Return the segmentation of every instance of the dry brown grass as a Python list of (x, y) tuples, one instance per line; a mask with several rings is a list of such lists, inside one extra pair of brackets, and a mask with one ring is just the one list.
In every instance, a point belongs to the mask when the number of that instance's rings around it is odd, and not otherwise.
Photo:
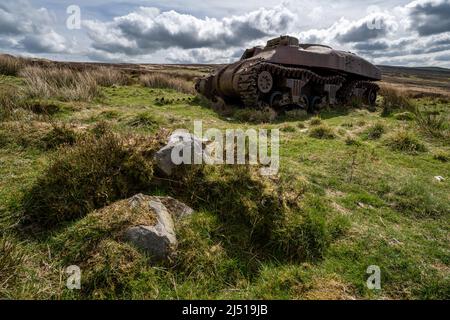
[(26, 62), (25, 59), (20, 58), (11, 56), (9, 55), (0, 55), (0, 74), (8, 75), (12, 76), (16, 76), (19, 72), (25, 65)]
[(67, 69), (53, 67), (49, 68), (33, 67), (27, 67), (20, 71), (19, 75), (25, 79), (26, 85), (26, 91), (29, 97), (42, 99), (57, 98), (66, 101), (89, 101), (96, 97), (100, 94), (99, 88), (95, 76), (91, 72), (85, 71), (81, 72)]
[(398, 90), (392, 87), (388, 86), (382, 86), (380, 93), (383, 98), (382, 102), (383, 114), (388, 115), (394, 110), (401, 110), (414, 112), (415, 108), (408, 96), (404, 91)]
[[(314, 277), (312, 283), (312, 287), (306, 292), (305, 296), (300, 296), (309, 300), (356, 300), (356, 295), (355, 288), (351, 285), (346, 283), (341, 279), (333, 275), (326, 278)], [(302, 286), (300, 289), (304, 289)], [(304, 290), (300, 290), (301, 293)]]
[(0, 121), (8, 120), (13, 118), (16, 110), (24, 105), (23, 95), (21, 91), (14, 87), (6, 87), (4, 88), (0, 88)]
[(162, 73), (151, 73), (153, 74), (140, 75), (139, 82), (144, 86), (152, 88), (173, 89), (180, 92), (190, 94), (194, 94), (194, 86), (192, 82), (179, 78), (175, 76)]
[(115, 69), (111, 67), (103, 67), (103, 66), (89, 72), (94, 78), (98, 85), (107, 87), (115, 85), (125, 85), (130, 84), (130, 78), (123, 72), (119, 70)]

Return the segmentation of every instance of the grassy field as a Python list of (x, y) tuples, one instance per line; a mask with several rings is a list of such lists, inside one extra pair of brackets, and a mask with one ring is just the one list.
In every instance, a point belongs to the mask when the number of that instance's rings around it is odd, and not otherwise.
[[(218, 113), (192, 90), (192, 78), (210, 70), (210, 66), (122, 66), (112, 69), (107, 66), (93, 66), (85, 70), (39, 63), (27, 67), (21, 62), (1, 60), (0, 85), (0, 298), (31, 299), (450, 299), (450, 293), (450, 126), (450, 93), (441, 87), (430, 89), (436, 79), (423, 78), (424, 90), (420, 96), (396, 82), (386, 82), (376, 111), (370, 112), (363, 107), (330, 109), (316, 116), (291, 112), (273, 119), (265, 113), (230, 108), (226, 113)], [(203, 128), (280, 128), (280, 175), (268, 179), (256, 175), (254, 168), (243, 166), (193, 168), (178, 183), (164, 182), (154, 172), (152, 155), (172, 130), (179, 128), (192, 129), (194, 120), (203, 120)], [(105, 213), (101, 208), (140, 192), (159, 195), (172, 195), (193, 207), (196, 213), (177, 227), (179, 242), (178, 255), (170, 265), (152, 265), (140, 251), (120, 239), (120, 228), (129, 223), (128, 218)], [(78, 264), (82, 272), (82, 290), (67, 290), (65, 267)], [(369, 290), (366, 284), (370, 264), (381, 268), (381, 290)], [(438, 181), (435, 176), (443, 176), (446, 180)]]

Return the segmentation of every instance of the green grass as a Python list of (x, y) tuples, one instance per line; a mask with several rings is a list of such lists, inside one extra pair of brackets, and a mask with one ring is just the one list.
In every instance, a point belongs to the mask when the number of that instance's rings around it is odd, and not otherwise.
[[(239, 116), (224, 117), (193, 96), (170, 89), (147, 88), (136, 85), (101, 87), (101, 94), (90, 102), (48, 100), (59, 110), (42, 114), (27, 110), (21, 111), (19, 119), (4, 119), (0, 124), (0, 227), (5, 232), (0, 239), (0, 297), (39, 299), (89, 299), (93, 298), (130, 299), (347, 299), (351, 298), (386, 299), (449, 299), (449, 219), (450, 169), (448, 140), (436, 137), (415, 121), (389, 114), (397, 104), (407, 104), (402, 99), (383, 105), (390, 112), (357, 110), (333, 110), (322, 113), (319, 121), (301, 115), (281, 118), (272, 123), (266, 114), (243, 110)], [(148, 160), (144, 141), (154, 138), (159, 129), (192, 128), (196, 119), (202, 119), (204, 128), (281, 128), (281, 172), (273, 181), (259, 178), (244, 168), (202, 168), (187, 175), (177, 183), (167, 184), (153, 181), (141, 185), (127, 178), (142, 170), (145, 160), (133, 158), (121, 144), (113, 148), (83, 148), (83, 139), (99, 139), (110, 130), (124, 141)], [(109, 203), (125, 198), (135, 192), (171, 194), (194, 207), (196, 213), (177, 227), (180, 250), (173, 265), (149, 265), (145, 256), (135, 248), (121, 241), (113, 227), (123, 222), (107, 222), (95, 210)], [(26, 207), (23, 200), (30, 196), (41, 209), (30, 211), (48, 218), (67, 213), (61, 225), (38, 237), (22, 226)], [(83, 267), (82, 291), (70, 291), (64, 287), (64, 267), (78, 263)], [(368, 265), (379, 265), (382, 273), (382, 290), (373, 292), (366, 287)], [(447, 117), (450, 105), (445, 101), (428, 101), (419, 99), (412, 101), (425, 111), (432, 108)], [(1, 77), (1, 82), (21, 87), (25, 85), (20, 77)], [(119, 184), (126, 188), (117, 194), (111, 186)], [(435, 181), (434, 176), (445, 176), (445, 182)], [(17, 275), (5, 281), (4, 274)], [(95, 168), (95, 178), (87, 168)], [(118, 177), (112, 183), (108, 176)]]

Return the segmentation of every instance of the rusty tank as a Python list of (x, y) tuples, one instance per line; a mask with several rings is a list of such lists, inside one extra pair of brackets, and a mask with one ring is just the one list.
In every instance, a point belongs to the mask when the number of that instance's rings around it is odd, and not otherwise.
[(347, 104), (357, 99), (372, 107), (375, 103), (379, 87), (375, 82), (381, 80), (381, 72), (377, 67), (360, 57), (350, 52), (335, 50), (328, 46), (316, 44), (300, 44), (297, 38), (289, 36), (282, 36), (268, 41), (265, 47), (260, 46), (245, 50), (240, 60), (221, 68), (215, 73), (197, 80), (195, 88), (198, 92), (214, 102), (221, 101), (227, 103), (240, 104), (249, 108), (260, 108), (271, 107), (275, 109), (290, 107), (302, 108), (312, 112), (319, 110), (326, 105)]

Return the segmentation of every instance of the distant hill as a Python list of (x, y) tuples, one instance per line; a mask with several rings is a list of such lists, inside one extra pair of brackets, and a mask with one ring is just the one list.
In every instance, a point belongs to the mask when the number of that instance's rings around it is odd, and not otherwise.
[(412, 77), (416, 77), (430, 79), (437, 79), (450, 80), (450, 69), (438, 67), (410, 67), (388, 66), (377, 66), (382, 70), (383, 75), (392, 76)]

